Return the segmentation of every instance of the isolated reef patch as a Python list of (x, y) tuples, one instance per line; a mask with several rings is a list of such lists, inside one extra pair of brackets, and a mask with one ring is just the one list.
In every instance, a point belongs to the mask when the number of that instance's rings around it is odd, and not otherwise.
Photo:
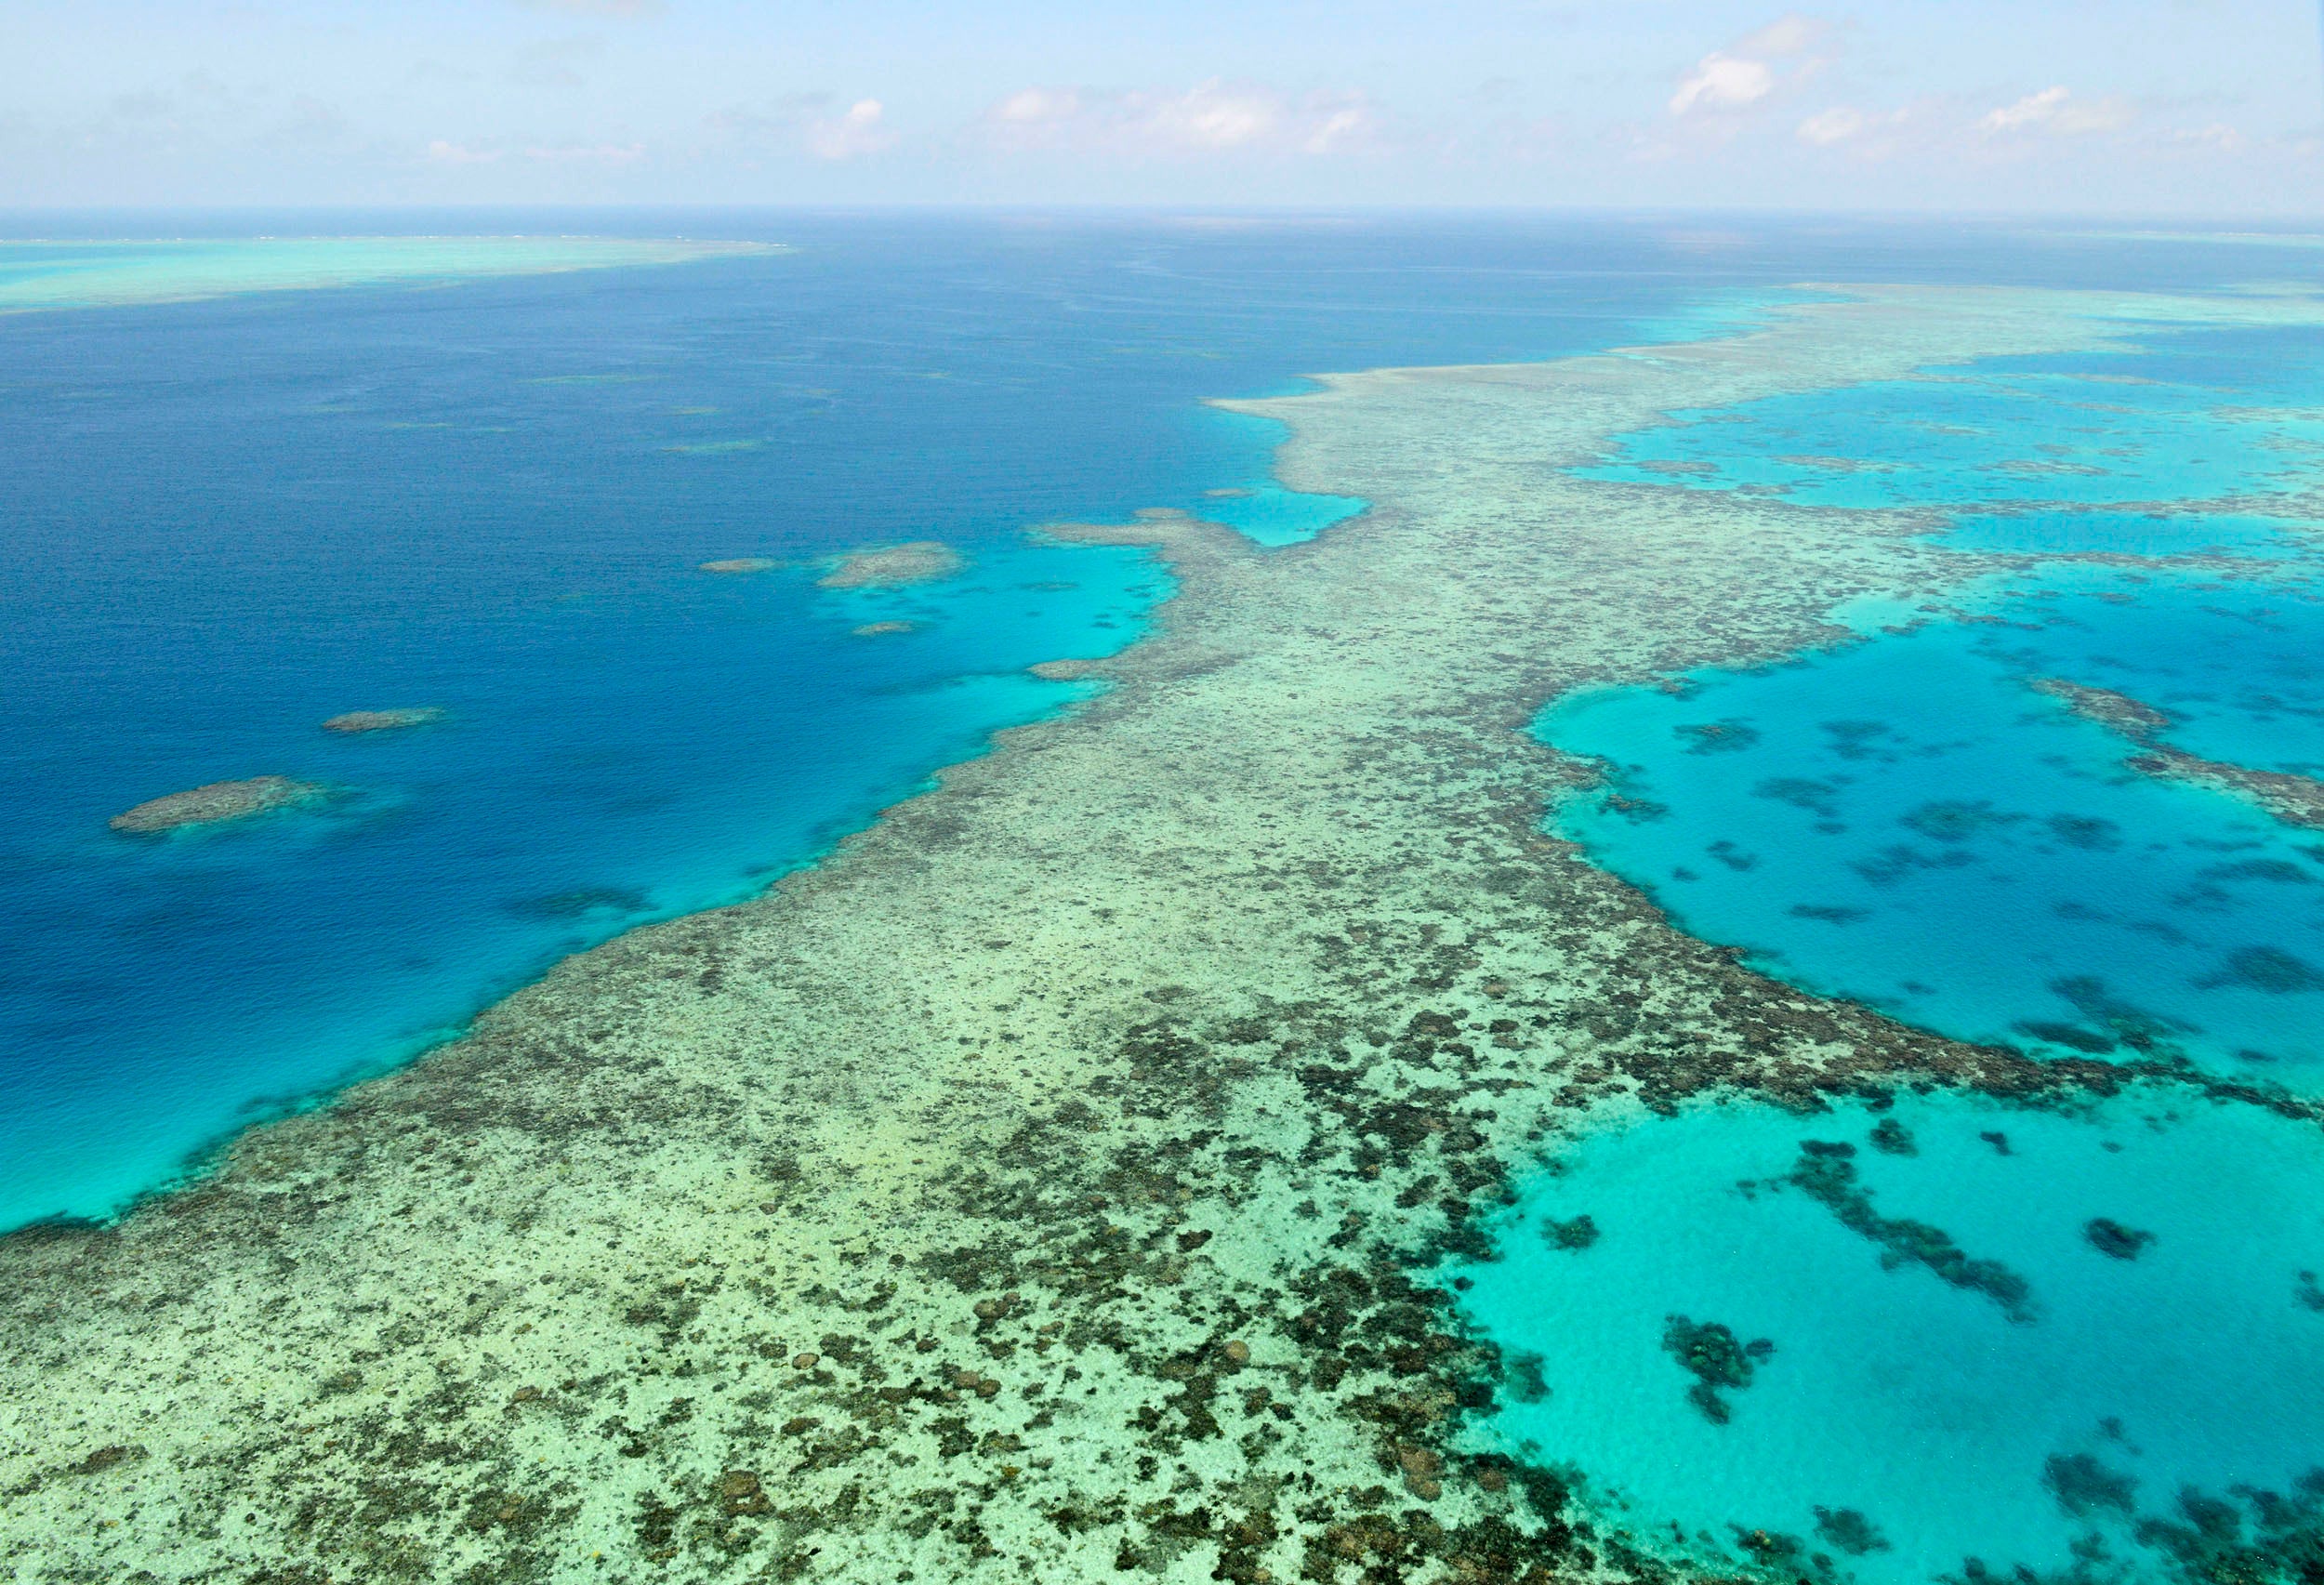
[(444, 713), (439, 707), (416, 707), (350, 711), (332, 717), (321, 723), (324, 730), (344, 734), (359, 734), (416, 727), (440, 720)]
[(124, 833), (158, 833), (186, 826), (235, 821), (272, 811), (311, 804), (328, 796), (324, 787), (274, 774), (251, 779), (215, 783), (147, 800), (111, 819), (110, 828)]
[(772, 570), (778, 564), (775, 561), (764, 558), (746, 557), (708, 561), (699, 563), (698, 570), (720, 575), (753, 575)]
[(826, 588), (890, 588), (941, 581), (957, 575), (967, 563), (957, 551), (939, 541), (920, 541), (855, 552), (845, 558), (836, 569), (817, 580), (818, 586)]

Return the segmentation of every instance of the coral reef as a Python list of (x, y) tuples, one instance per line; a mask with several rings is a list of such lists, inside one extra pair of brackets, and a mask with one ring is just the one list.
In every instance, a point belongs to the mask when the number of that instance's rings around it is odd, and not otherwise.
[(1855, 1181), (1855, 1147), (1843, 1143), (1802, 1141), (1801, 1156), (1786, 1181), (1829, 1209), (1843, 1226), (1881, 1247), (1884, 1265), (1919, 1264), (1952, 1286), (1981, 1292), (1993, 1300), (2012, 1321), (2025, 1323), (2036, 1318), (2030, 1288), (2024, 1277), (1998, 1261), (1968, 1257), (1944, 1230), (1914, 1220), (1884, 1218), (1875, 1210), (1870, 1194)]
[(1773, 1356), (1776, 1347), (1770, 1340), (1759, 1339), (1745, 1344), (1724, 1324), (1691, 1321), (1686, 1315), (1668, 1316), (1662, 1348), (1697, 1380), (1687, 1393), (1689, 1402), (1715, 1424), (1727, 1424), (1733, 1409), (1721, 1394), (1722, 1389), (1738, 1391), (1750, 1387), (1756, 1366)]
[(958, 552), (939, 541), (920, 541), (855, 552), (843, 560), (838, 566), (816, 581), (821, 588), (838, 589), (901, 587), (945, 580), (958, 575), (967, 564)]
[(324, 730), (338, 733), (358, 734), (411, 728), (431, 723), (442, 719), (443, 712), (440, 707), (423, 707), (345, 712), (328, 719), (321, 723)]
[(2156, 778), (2206, 786), (2246, 799), (2290, 825), (2324, 829), (2324, 781), (2296, 773), (2268, 771), (2204, 759), (2159, 741), (2159, 734), (2169, 728), (2172, 719), (2163, 711), (2119, 693), (2052, 678), (2033, 679), (2032, 687), (2062, 702), (2076, 714), (2105, 726), (2146, 750), (2124, 760), (2128, 768)]
[(1601, 1235), (1591, 1216), (1584, 1214), (1562, 1221), (1551, 1221), (1544, 1230), (1553, 1247), (1564, 1249), (1579, 1251), (1594, 1245)]
[(1852, 1509), (1830, 1510), (1819, 1506), (1816, 1511), (1817, 1534), (1840, 1552), (1857, 1556), (1889, 1549), (1890, 1545), (1861, 1512)]
[(746, 557), (707, 561), (698, 564), (698, 570), (720, 575), (751, 575), (771, 571), (780, 564), (776, 561), (765, 558)]
[(2101, 1253), (2117, 1260), (2135, 1260), (2146, 1245), (2153, 1243), (2156, 1235), (2149, 1232), (2131, 1229), (2108, 1218), (2094, 1218), (2084, 1225), (2085, 1239)]
[[(1179, 587), (1147, 639), (1106, 667), (1113, 686), (1061, 718), (1016, 731), (759, 900), (643, 929), (563, 963), (424, 1061), (233, 1141), (204, 1180), (104, 1228), (34, 1228), (0, 1241), (0, 1567), (27, 1579), (510, 1580), (1074, 1579), (1670, 1581), (1674, 1571), (1542, 1467), (1462, 1449), (1463, 1420), (1541, 1389), (1541, 1368), (1464, 1337), (1429, 1273), (1446, 1253), (1485, 1253), (1484, 1220), (1571, 1122), (1603, 1105), (1664, 1110), (1716, 1091), (1801, 1108), (1913, 1083), (2061, 1104), (2147, 1076), (2278, 1107), (2293, 1102), (2168, 1066), (1959, 1044), (1758, 976), (1540, 828), (1544, 808), (1591, 774), (1526, 733), (1543, 702), (1577, 689), (1781, 655), (1829, 639), (1827, 612), (1855, 595), (1927, 598), (1979, 569), (1895, 519), (1578, 479), (1571, 469), (1658, 414), (1974, 356), (2103, 347), (2124, 299), (1878, 288), (1736, 340), (1523, 367), (1374, 371), (1245, 409), (1287, 420), (1286, 484), (1370, 499), (1365, 518), (1274, 555), (1182, 515), (1056, 533), (1160, 548)], [(1874, 1215), (1842, 1157), (1804, 1173), (1835, 1213), (1941, 1267), (1948, 1248)], [(955, 571), (953, 553), (921, 546), (902, 565)]]
[(324, 787), (274, 774), (244, 780), (215, 783), (151, 799), (110, 819), (109, 826), (114, 831), (141, 834), (158, 833), (187, 826), (231, 822), (273, 811), (313, 803), (327, 796)]

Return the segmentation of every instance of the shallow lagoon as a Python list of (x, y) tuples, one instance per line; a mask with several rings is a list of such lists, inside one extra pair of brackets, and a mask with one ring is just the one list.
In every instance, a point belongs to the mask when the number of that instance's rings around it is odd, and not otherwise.
[(2324, 1426), (2324, 1142), (2309, 1125), (2175, 1092), (2124, 1094), (2084, 1117), (2019, 1111), (1957, 1097), (1903, 1097), (1888, 1111), (1855, 1104), (1811, 1117), (1734, 1103), (1604, 1129), (1577, 1141), (1527, 1186), (1498, 1234), (1498, 1260), (1458, 1267), (1463, 1311), (1505, 1354), (1504, 1404), (1478, 1433), (1525, 1459), (1580, 1472), (1603, 1523), (1649, 1552), (1882, 1582), (2012, 1573), (2150, 1578), (2258, 1534), (2265, 1492), (2318, 1522)]
[(1780, 665), (1694, 674), (1668, 689), (1604, 692), (1561, 701), (1538, 724), (1548, 740), (1608, 766), (1606, 790), (1568, 801), (1556, 818), (1603, 862), (1651, 891), (1689, 931), (1748, 949), (1756, 964), (1824, 994), (1853, 997), (1951, 1036), (2044, 1049), (2171, 1056), (2314, 1092), (2324, 1074), (2324, 843), (2225, 792), (2159, 780), (2129, 766), (2141, 746), (2067, 711), (2032, 685), (2048, 679), (2114, 691), (2164, 713), (2164, 746), (2252, 770), (2314, 775), (2324, 763), (2324, 616), (2305, 496), (2319, 403), (2312, 334), (2157, 333), (2151, 353), (2007, 361), (1699, 414), (1624, 439), (1589, 476), (1675, 488), (1749, 490), (1822, 507), (1923, 509), (1942, 546), (2040, 559), (1981, 581), (1946, 608), (1873, 614), (1856, 642)]
[[(2136, 746), (2030, 688), (2029, 678), (2063, 675), (2114, 688), (2186, 714), (2176, 741), (2196, 752), (2296, 769), (2318, 757), (2312, 714), (2248, 708), (2243, 691), (2267, 692), (2271, 656), (2284, 667), (2278, 687), (2314, 687), (2295, 673), (2324, 637), (2324, 609), (2248, 586), (2143, 586), (2140, 604), (2119, 604), (2123, 580), (2103, 573), (2026, 599), (1994, 601), (1999, 624), (1939, 622), (1780, 667), (1699, 677), (1689, 692), (1609, 691), (1578, 696), (1542, 719), (1549, 740), (1613, 767), (1609, 790), (1569, 803), (1561, 818), (1604, 862), (1645, 885), (1693, 932), (1748, 947), (1758, 963), (1822, 994), (1849, 996), (1961, 1037), (2126, 1055), (2184, 1053), (2204, 1066), (2315, 1090), (2324, 1075), (2324, 854), (2316, 833), (2288, 826), (2222, 791), (2165, 782), (2124, 767)], [(2264, 730), (2275, 752), (2250, 755)]]
[[(1742, 491), (1824, 508), (1916, 509), (1944, 549), (2009, 558), (1940, 604), (1868, 603), (1834, 614), (1855, 637), (1788, 661), (1568, 697), (1537, 722), (1547, 741), (1601, 761), (1605, 783), (1565, 801), (1553, 820), (1699, 936), (1741, 946), (1759, 969), (1950, 1035), (2046, 1053), (2164, 1058), (2311, 1095), (2324, 1088), (2324, 841), (2234, 795), (2141, 768), (2144, 741), (2069, 710), (2043, 682), (2109, 691), (2158, 712), (2153, 745), (2234, 766), (2315, 777), (2324, 766), (2324, 628), (2312, 486), (2323, 400), (2313, 334), (2150, 330), (2145, 351), (1932, 369), (1921, 377), (1684, 414), (1618, 442), (1586, 477), (1665, 489)], [(1939, 1095), (1807, 1118), (1736, 1103), (1589, 1133), (1524, 1191), (1495, 1262), (1465, 1269), (1467, 1314), (1516, 1360), (1515, 1393), (1480, 1433), (1579, 1477), (1604, 1514), (1652, 1552), (1861, 1579), (2137, 1578), (2293, 1568), (2323, 1506), (2324, 1138), (2260, 1110), (2134, 1091), (2072, 1117)]]

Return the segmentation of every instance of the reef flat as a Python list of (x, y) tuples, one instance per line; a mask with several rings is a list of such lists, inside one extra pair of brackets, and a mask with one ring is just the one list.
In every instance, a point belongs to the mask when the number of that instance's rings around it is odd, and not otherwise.
[(1330, 376), (1314, 394), (1233, 406), (1290, 424), (1284, 482), (1368, 500), (1363, 516), (1277, 552), (1184, 516), (1053, 533), (1157, 548), (1179, 584), (1150, 639), (1093, 670), (1110, 685), (1065, 718), (1016, 731), (760, 900), (640, 931), (563, 964), (429, 1060), (231, 1143), (211, 1177), (105, 1228), (40, 1228), (0, 1243), (0, 1564), (22, 1580), (1397, 1579), (1666, 1578), (1544, 1471), (1463, 1448), (1456, 1430), (1506, 1384), (1505, 1364), (1461, 1327), (1425, 1272), (1440, 1253), (1483, 1253), (1482, 1221), (1577, 1115), (1723, 1091), (1801, 1109), (1906, 1086), (1956, 1087), (2031, 1107), (2144, 1085), (2305, 1111), (2280, 1095), (2193, 1074), (1952, 1043), (1751, 974), (1539, 827), (1549, 799), (1591, 773), (1527, 733), (1542, 705), (1577, 689), (1792, 652), (1837, 637), (1827, 614), (1851, 599), (1933, 601), (1983, 563), (1929, 545), (1922, 519), (1576, 477), (1609, 436), (1691, 409), (1976, 357), (2105, 347), (2125, 315), (2307, 314), (2295, 299), (2210, 304), (1886, 287), (1801, 309), (1747, 337), (1540, 364)]

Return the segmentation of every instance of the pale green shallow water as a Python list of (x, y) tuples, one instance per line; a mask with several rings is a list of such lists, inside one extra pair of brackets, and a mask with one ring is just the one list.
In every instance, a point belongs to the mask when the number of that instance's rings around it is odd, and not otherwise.
[(480, 277), (682, 262), (745, 252), (776, 251), (768, 244), (599, 237), (280, 237), (138, 241), (0, 241), (0, 312), (178, 301), (266, 290), (304, 289), (395, 282), (456, 281)]
[[(2206, 1500), (2229, 1502), (2245, 1526), (2265, 1511), (2257, 1491), (2299, 1502), (2324, 1446), (2324, 1212), (2315, 1193), (2324, 1157), (2314, 1126), (2190, 1098), (2134, 1093), (2102, 1105), (2086, 1120), (1943, 1095), (1811, 1117), (1734, 1103), (1601, 1132), (1569, 1146), (1501, 1226), (1499, 1261), (1465, 1267), (1469, 1314), (1538, 1376), (1491, 1428), (1525, 1457), (1582, 1471), (1604, 1512), (1654, 1550), (1728, 1562), (1776, 1560), (1744, 1540), (1756, 1528), (1868, 1583), (1973, 1575), (1972, 1557), (2004, 1578), (2015, 1567), (2156, 1578)], [(2025, 1285), (2020, 1301), (1955, 1282), (1854, 1227), (1800, 1182), (1804, 1141), (1849, 1150), (1823, 1156), (1879, 1219), (1940, 1230), (1968, 1260), (1995, 1262)], [(1743, 1387), (1724, 1389), (1725, 1424), (1688, 1399), (1693, 1378), (1667, 1345), (1673, 1315), (1773, 1344)], [(2088, 1230), (2101, 1217), (2145, 1239), (2129, 1257), (2101, 1249)], [(1595, 1239), (1561, 1248), (1555, 1230), (1587, 1216)]]

